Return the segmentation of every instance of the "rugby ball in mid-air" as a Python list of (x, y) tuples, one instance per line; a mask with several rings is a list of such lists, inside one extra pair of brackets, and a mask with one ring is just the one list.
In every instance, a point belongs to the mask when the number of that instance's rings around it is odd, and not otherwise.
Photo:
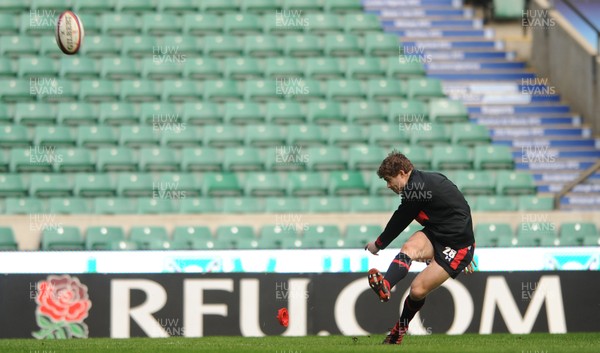
[(59, 15), (56, 26), (56, 40), (57, 44), (63, 53), (70, 55), (76, 54), (80, 50), (84, 35), (84, 30), (82, 22), (74, 12), (70, 11), (65, 11)]

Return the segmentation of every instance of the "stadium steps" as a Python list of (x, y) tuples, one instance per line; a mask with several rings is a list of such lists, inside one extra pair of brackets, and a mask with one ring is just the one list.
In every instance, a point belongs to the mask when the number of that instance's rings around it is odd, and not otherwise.
[[(463, 6), (462, 0), (395, 0), (364, 0), (365, 12), (378, 15), (386, 32), (399, 35), (405, 55), (414, 56), (423, 63), (428, 77), (442, 79), (443, 91), (449, 98), (462, 101), (467, 107), (471, 121), (488, 127), (494, 144), (510, 146), (513, 152), (516, 169), (529, 172), (533, 175), (539, 193), (552, 195), (560, 191), (562, 187), (595, 162), (600, 156), (600, 140), (593, 137), (591, 130), (561, 97), (547, 80), (537, 77), (535, 72), (524, 62), (515, 59), (515, 54), (506, 50), (503, 42), (495, 39), (493, 30), (482, 26), (483, 21), (475, 16), (473, 9)], [(600, 209), (600, 173), (596, 173), (561, 199), (561, 209)]]

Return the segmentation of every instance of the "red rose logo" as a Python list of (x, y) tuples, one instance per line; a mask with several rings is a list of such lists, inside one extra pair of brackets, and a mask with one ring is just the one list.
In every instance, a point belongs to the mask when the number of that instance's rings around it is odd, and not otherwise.
[(88, 330), (87, 325), (82, 321), (88, 316), (88, 312), (91, 307), (91, 302), (88, 296), (87, 287), (80, 283), (79, 279), (71, 277), (67, 275), (61, 276), (48, 276), (47, 280), (38, 282), (36, 301), (38, 305), (36, 318), (41, 330), (32, 334), (37, 338), (66, 338), (77, 337), (84, 338), (88, 336)]
[(277, 318), (280, 324), (285, 327), (288, 327), (289, 321), (289, 317), (288, 312), (286, 308), (282, 308), (278, 310), (278, 313)]

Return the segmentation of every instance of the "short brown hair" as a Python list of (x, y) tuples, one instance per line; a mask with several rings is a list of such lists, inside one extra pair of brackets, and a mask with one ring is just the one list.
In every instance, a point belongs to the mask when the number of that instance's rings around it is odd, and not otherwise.
[(411, 162), (405, 155), (401, 153), (394, 149), (382, 162), (377, 172), (377, 174), (380, 178), (393, 177), (397, 176), (401, 171), (407, 173), (414, 168)]

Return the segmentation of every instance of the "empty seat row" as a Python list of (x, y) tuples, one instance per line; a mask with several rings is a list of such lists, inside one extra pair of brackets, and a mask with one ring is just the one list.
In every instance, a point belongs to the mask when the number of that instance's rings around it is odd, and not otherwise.
[(138, 59), (124, 56), (96, 59), (88, 57), (63, 57), (59, 60), (47, 57), (27, 56), (14, 60), (6, 57), (0, 60), (0, 76), (8, 78), (12, 77), (31, 78), (46, 77), (79, 80), (100, 78), (121, 80), (146, 79), (158, 80), (177, 79), (233, 79), (238, 80), (269, 79), (281, 84), (296, 83), (290, 80), (286, 82), (282, 78), (301, 78), (321, 80), (332, 79), (380, 79), (391, 87), (378, 87), (379, 92), (386, 88), (388, 92), (398, 91), (396, 96), (407, 95), (406, 82), (394, 82), (400, 79), (424, 77), (425, 71), (421, 64), (406, 60), (400, 61), (397, 56), (380, 58), (374, 57), (352, 57), (342, 58), (328, 57), (308, 58), (304, 59), (274, 54), (266, 59), (247, 56), (221, 58), (205, 57), (190, 57), (190, 53), (178, 46), (173, 47), (161, 45), (144, 49), (129, 46), (127, 50), (135, 50), (142, 57)]
[(522, 222), (518, 224), (515, 233), (509, 224), (503, 223), (480, 223), (475, 226), (475, 230), (477, 245), (484, 247), (538, 246), (596, 246), (600, 245), (599, 233), (595, 224), (587, 222), (567, 222), (560, 224), (553, 222), (542, 214), (538, 218), (542, 221), (536, 222)]
[[(120, 38), (109, 35), (93, 35), (87, 37), (81, 48), (82, 54), (91, 58), (127, 56), (138, 57), (149, 55), (162, 55), (166, 58), (170, 54), (173, 61), (176, 53), (191, 58), (201, 56), (218, 58), (247, 56), (252, 57), (273, 57), (277, 56), (304, 57), (355, 57), (363, 55), (377, 57), (383, 56), (390, 57), (394, 55), (398, 58), (402, 47), (397, 37), (389, 34), (379, 33), (366, 34), (363, 38), (354, 34), (337, 33), (320, 36), (309, 34), (293, 34), (280, 37), (272, 35), (249, 35), (245, 37), (230, 35), (209, 35), (197, 38), (195, 34), (187, 35), (172, 35), (159, 38), (152, 36), (124, 36)], [(52, 32), (47, 30), (42, 37), (20, 36), (5, 36), (0, 39), (0, 54), (13, 58), (38, 55), (56, 58), (61, 58), (54, 38), (49, 36)], [(421, 60), (416, 60), (422, 67)]]

